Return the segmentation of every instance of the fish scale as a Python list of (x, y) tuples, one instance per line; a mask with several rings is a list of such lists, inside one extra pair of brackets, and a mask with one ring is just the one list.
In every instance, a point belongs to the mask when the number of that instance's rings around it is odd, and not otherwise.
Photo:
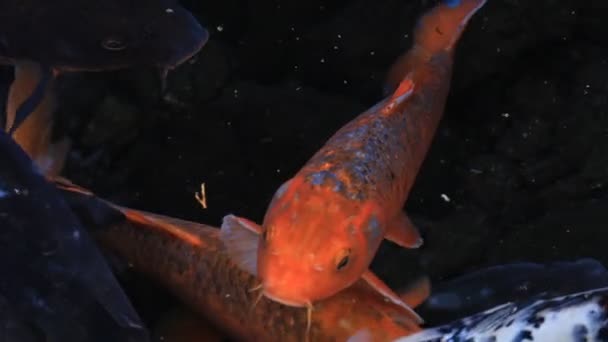
[(497, 307), (438, 327), (427, 329), (419, 333), (398, 339), (392, 342), (466, 342), (507, 341), (520, 342), (531, 341), (579, 342), (583, 341), (594, 342), (603, 342), (608, 341), (608, 287), (601, 288), (549, 299), (535, 299), (524, 301), (507, 303)]

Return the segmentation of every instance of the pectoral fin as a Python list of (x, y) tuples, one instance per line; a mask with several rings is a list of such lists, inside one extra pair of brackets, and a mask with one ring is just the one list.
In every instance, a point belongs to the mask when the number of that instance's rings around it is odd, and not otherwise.
[(388, 228), (385, 238), (405, 248), (418, 248), (423, 244), (423, 240), (418, 230), (407, 215), (401, 211), (394, 219)]
[(259, 237), (262, 232), (262, 227), (252, 221), (232, 215), (228, 215), (223, 218), (220, 233), (220, 238), (226, 248), (227, 252), (231, 258), (240, 268), (253, 275), (257, 275), (257, 253), (259, 241)]
[(431, 284), (430, 280), (427, 276), (423, 276), (413, 282), (408, 286), (402, 290), (397, 292), (402, 301), (406, 303), (410, 307), (414, 308), (418, 306), (424, 302), (430, 295), (431, 291)]
[(369, 270), (365, 271), (361, 277), (373, 288), (381, 294), (386, 298), (395, 304), (405, 309), (406, 311), (417, 324), (422, 324), (424, 323), (423, 319), (394, 292), (380, 279), (373, 273)]
[(397, 59), (389, 69), (385, 80), (385, 84), (383, 88), (383, 96), (389, 96), (398, 88), (400, 84), (409, 72), (411, 72), (413, 68), (409, 52), (405, 52), (400, 56)]

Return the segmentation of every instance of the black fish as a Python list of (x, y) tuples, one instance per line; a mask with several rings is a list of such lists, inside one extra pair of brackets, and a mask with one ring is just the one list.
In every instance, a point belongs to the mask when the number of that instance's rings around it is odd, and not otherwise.
[(30, 60), (58, 71), (90, 71), (116, 69), (137, 65), (144, 65), (173, 68), (196, 53), (207, 41), (209, 34), (190, 13), (174, 0), (116, 0), (90, 1), (56, 0), (52, 1), (38, 0), (2, 0), (0, 4), (0, 56), (6, 63), (13, 64), (21, 60)]
[(71, 341), (148, 341), (148, 333), (92, 240), (55, 188), (46, 181), (38, 169), (22, 150), (6, 133), (0, 131), (0, 338), (28, 335), (23, 340), (56, 342)]
[[(69, 71), (94, 71), (111, 70), (135, 66), (154, 66), (163, 70), (174, 68), (198, 52), (207, 41), (209, 34), (189, 12), (174, 0), (124, 0), (84, 1), (62, 0), (49, 1), (39, 0), (0, 0), (0, 62), (17, 66), (24, 60), (41, 65), (41, 73), (23, 103), (14, 103), (7, 114), (7, 130), (12, 134), (44, 99), (46, 87), (57, 73)], [(9, 97), (9, 102), (18, 101)]]

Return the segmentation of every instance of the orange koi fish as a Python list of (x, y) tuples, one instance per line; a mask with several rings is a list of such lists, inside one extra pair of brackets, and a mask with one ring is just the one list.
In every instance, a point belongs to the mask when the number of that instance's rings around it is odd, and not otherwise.
[[(362, 329), (367, 329), (375, 341), (388, 341), (420, 331), (420, 327), (410, 319), (408, 312), (399, 306), (387, 301), (362, 280), (334, 296), (316, 304), (314, 318), (310, 321), (305, 310), (280, 304), (264, 297), (252, 290), (258, 282), (255, 276), (241, 269), (228, 254), (220, 238), (220, 230), (210, 226), (117, 206), (98, 198), (88, 191), (61, 179), (56, 179), (56, 184), (63, 190), (64, 198), (89, 229), (98, 242), (110, 252), (129, 264), (136, 271), (146, 275), (163, 285), (192, 310), (209, 320), (232, 338), (247, 341), (343, 341)], [(422, 278), (403, 300), (414, 307), (425, 301), (430, 293), (428, 278)]]
[(165, 313), (155, 327), (153, 337), (153, 341), (180, 342), (223, 342), (227, 341), (224, 334), (216, 328), (217, 327), (207, 320), (203, 319), (197, 314), (191, 310), (179, 307)]
[(222, 220), (221, 237), (234, 261), (250, 273), (259, 275), (263, 292), (266, 297), (286, 305), (312, 308), (313, 303), (336, 294), (362, 278), (388, 299), (410, 310), (411, 316), (421, 323), (421, 318), (412, 310), (382, 281), (369, 270), (369, 266), (380, 244), (384, 238), (406, 248), (418, 248), (423, 242), (418, 231), (402, 210), (417, 173), (424, 159), (442, 115), (449, 90), (454, 50), (464, 28), (474, 13), (484, 5), (485, 0), (445, 1), (423, 16), (416, 29), (413, 47), (397, 61), (390, 74), (389, 83), (398, 78), (400, 82), (393, 94), (357, 117), (339, 130), (305, 165), (294, 177), (284, 183), (276, 192), (266, 212), (262, 226), (244, 218), (228, 215)]

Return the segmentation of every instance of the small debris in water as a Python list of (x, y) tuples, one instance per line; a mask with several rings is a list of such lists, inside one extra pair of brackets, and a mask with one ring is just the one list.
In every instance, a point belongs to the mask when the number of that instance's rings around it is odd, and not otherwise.
[(206, 195), (205, 182), (201, 183), (201, 190), (199, 195), (199, 192), (195, 192), (195, 198), (201, 205), (204, 209), (207, 209), (207, 202)]

